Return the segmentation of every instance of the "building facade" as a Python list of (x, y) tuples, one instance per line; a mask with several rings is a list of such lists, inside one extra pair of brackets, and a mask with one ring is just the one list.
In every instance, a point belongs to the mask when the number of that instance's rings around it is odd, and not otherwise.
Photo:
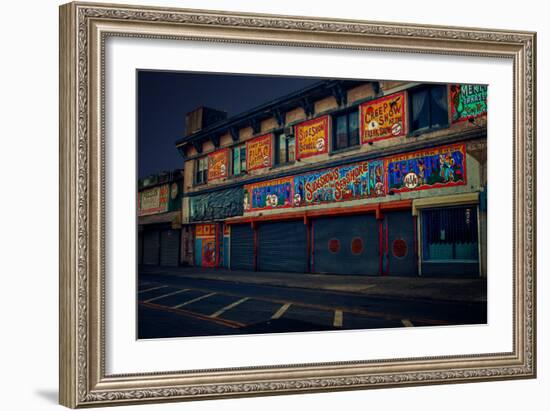
[(220, 116), (212, 123), (195, 126), (176, 145), (184, 160), (184, 178), (181, 217), (188, 242), (193, 244), (193, 253), (183, 257), (188, 264), (207, 267), (224, 267), (241, 270), (369, 275), (477, 277), (486, 275), (487, 109), (487, 87), (479, 85), (429, 84), (389, 81), (325, 80), (231, 118)]
[(179, 266), (181, 262), (183, 253), (181, 222), (181, 208), (183, 192), (183, 175), (181, 169), (153, 175), (138, 181), (138, 190), (137, 206), (138, 214), (138, 237), (137, 252), (139, 265), (154, 266)]

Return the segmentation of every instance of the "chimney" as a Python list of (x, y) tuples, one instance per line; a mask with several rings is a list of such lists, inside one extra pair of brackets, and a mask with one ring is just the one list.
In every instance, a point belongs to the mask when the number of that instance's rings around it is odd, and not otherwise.
[(186, 123), (185, 130), (185, 135), (187, 136), (197, 132), (210, 126), (227, 118), (227, 114), (226, 112), (207, 107), (198, 107), (198, 108), (186, 114), (185, 123)]

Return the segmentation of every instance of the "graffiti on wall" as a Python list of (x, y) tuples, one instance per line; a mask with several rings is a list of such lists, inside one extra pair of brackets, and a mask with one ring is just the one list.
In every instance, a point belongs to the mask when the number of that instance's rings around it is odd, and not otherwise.
[(222, 149), (209, 154), (208, 157), (208, 180), (210, 181), (218, 179), (228, 177), (228, 149)]
[(385, 160), (387, 177), (387, 191), (401, 192), (466, 184), (466, 153), (465, 144), (456, 144), (449, 146), (441, 147), (409, 153), (388, 158)]
[(270, 209), (291, 207), (293, 200), (293, 181), (292, 177), (288, 177), (247, 185), (244, 188), (244, 199), (243, 203), (244, 211)]
[(296, 152), (296, 158), (305, 158), (319, 154), (328, 153), (329, 116), (323, 116), (299, 124), (295, 126)]
[(487, 85), (478, 85), (462, 84), (460, 85), (451, 85), (450, 90), (452, 121), (457, 122), (480, 116), (487, 113)]
[(170, 190), (168, 184), (163, 185), (141, 191), (138, 195), (138, 216), (142, 216), (166, 212), (168, 211), (169, 195)]
[(297, 176), (294, 179), (294, 206), (315, 204), (316, 203), (322, 203), (343, 201), (383, 196), (385, 195), (384, 188), (384, 168), (383, 161), (377, 160), (373, 161), (367, 161), (350, 165), (337, 167)]
[(246, 142), (247, 160), (247, 170), (250, 171), (271, 166), (272, 150), (272, 134), (267, 134)]
[(360, 127), (361, 143), (367, 143), (371, 141), (393, 137), (401, 136), (406, 134), (405, 92), (401, 92), (361, 104), (359, 108), (360, 112)]
[(194, 196), (189, 198), (189, 220), (193, 222), (219, 220), (235, 216), (243, 215), (243, 191), (242, 187), (236, 187)]

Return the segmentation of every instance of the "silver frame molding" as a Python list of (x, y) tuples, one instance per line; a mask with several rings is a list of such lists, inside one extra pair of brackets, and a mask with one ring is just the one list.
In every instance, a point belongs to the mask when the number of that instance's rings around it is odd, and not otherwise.
[[(536, 295), (535, 284), (536, 262), (536, 175), (536, 112), (536, 34), (529, 32), (323, 19), (299, 17), (82, 3), (70, 3), (60, 7), (60, 403), (69, 407), (98, 406), (176, 400), (190, 400), (357, 389), (526, 378), (536, 377)], [(514, 271), (513, 351), (478, 355), (290, 365), (127, 375), (106, 375), (104, 364), (104, 235), (104, 185), (104, 44), (109, 36), (247, 43), (253, 44), (391, 51), (395, 52), (496, 57), (512, 59), (514, 68), (514, 182), (513, 186), (514, 204)]]

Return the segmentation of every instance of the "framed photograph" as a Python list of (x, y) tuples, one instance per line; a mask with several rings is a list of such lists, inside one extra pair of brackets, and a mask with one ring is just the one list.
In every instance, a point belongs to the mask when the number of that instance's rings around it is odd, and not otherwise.
[(527, 378), (536, 377), (536, 235), (535, 231), (536, 35), (531, 32), (417, 25), (69, 2), (60, 11), (60, 403), (70, 408), (150, 402), (191, 400)]

